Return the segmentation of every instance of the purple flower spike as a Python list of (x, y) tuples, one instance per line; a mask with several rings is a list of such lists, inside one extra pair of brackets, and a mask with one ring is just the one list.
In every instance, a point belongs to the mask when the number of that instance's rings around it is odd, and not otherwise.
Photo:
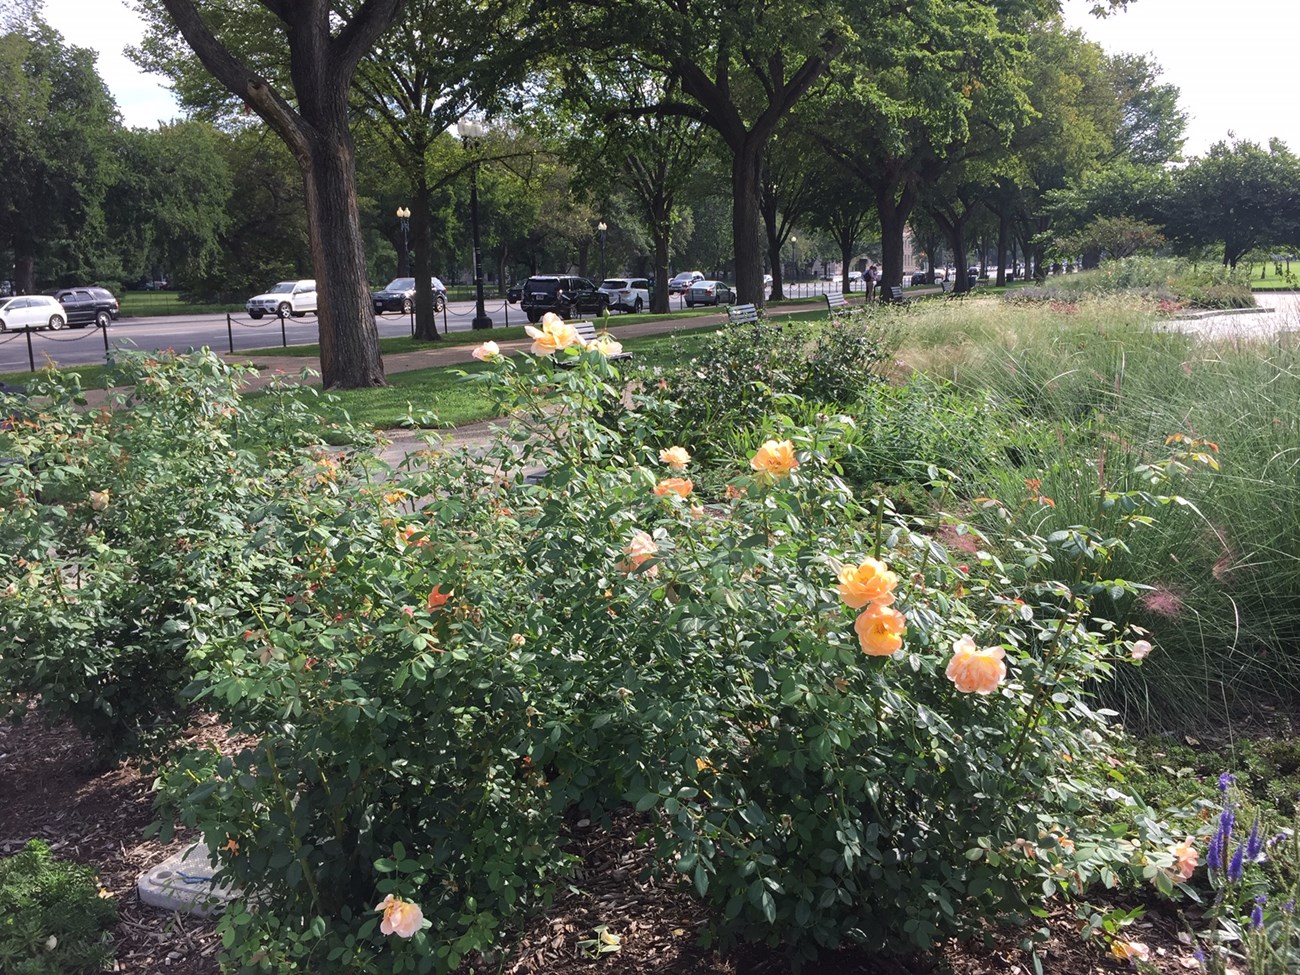
[(1252, 929), (1257, 931), (1263, 929), (1263, 908), (1267, 900), (1266, 896), (1260, 896), (1255, 898), (1255, 905), (1251, 913), (1251, 925)]
[(1231, 842), (1232, 834), (1235, 821), (1235, 813), (1232, 804), (1228, 803), (1224, 807), (1220, 816), (1218, 832), (1223, 844), (1222, 852), (1226, 855)]
[(1218, 786), (1221, 793), (1226, 793), (1231, 785), (1235, 782), (1235, 775), (1226, 771), (1220, 775), (1218, 782)]
[(1232, 857), (1227, 870), (1227, 877), (1229, 881), (1235, 883), (1241, 879), (1244, 870), (1245, 856), (1245, 847), (1239, 845)]
[(1217, 871), (1221, 870), (1223, 865), (1223, 859), (1222, 838), (1221, 834), (1217, 833), (1210, 839), (1207, 850), (1207, 866), (1210, 870)]
[(1289, 915), (1294, 914), (1296, 903), (1294, 898), (1286, 900), (1282, 907), (1283, 914)]
[(1249, 862), (1256, 862), (1261, 859), (1261, 854), (1263, 847), (1263, 838), (1261, 833), (1259, 817), (1257, 816), (1254, 821), (1247, 840), (1245, 857)]
[(1280, 844), (1290, 839), (1290, 833), (1284, 830), (1269, 840), (1267, 844), (1269, 848), (1275, 847)]

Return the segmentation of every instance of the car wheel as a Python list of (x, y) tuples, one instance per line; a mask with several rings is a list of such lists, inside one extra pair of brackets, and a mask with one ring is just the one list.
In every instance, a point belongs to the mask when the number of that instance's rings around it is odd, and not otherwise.
[(641, 313), (643, 309), (643, 304), (642, 300), (638, 297), (635, 301), (634, 310), (635, 313)]
[(286, 302), (281, 302), (277, 309), (277, 313), (278, 317), (285, 318), (289, 317), (292, 313), (292, 309), (290, 304)]
[(111, 317), (109, 313), (101, 310), (96, 314), (94, 322), (95, 326), (102, 329), (106, 329), (109, 325), (111, 321)]
[(0, 333), (7, 332), (7, 324), (2, 320), (0, 320)]
[(409, 315), (413, 312), (414, 304), (410, 298), (404, 298), (402, 302), (401, 309), (402, 314)]
[(260, 320), (263, 316), (263, 312), (259, 311), (250, 311), (249, 314), (250, 318), (254, 320)]
[(64, 317), (57, 314), (50, 316), (48, 324), (51, 330), (60, 330), (64, 327), (65, 323)]
[(542, 314), (532, 311), (527, 311), (527, 317), (530, 323), (537, 324), (540, 320)]
[(442, 313), (445, 309), (446, 305), (446, 301), (444, 297), (440, 295), (435, 295), (433, 305), (435, 313)]

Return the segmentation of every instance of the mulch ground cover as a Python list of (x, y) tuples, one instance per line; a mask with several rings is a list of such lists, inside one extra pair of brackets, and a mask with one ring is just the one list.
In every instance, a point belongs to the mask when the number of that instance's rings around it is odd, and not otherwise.
[[(139, 873), (194, 841), (183, 834), (168, 845), (142, 836), (154, 816), (150, 793), (152, 778), (135, 765), (126, 762), (106, 771), (88, 768), (86, 743), (70, 728), (47, 728), (35, 719), (18, 726), (0, 726), (0, 854), (14, 853), (33, 837), (48, 842), (58, 856), (92, 865), (119, 906), (121, 919), (114, 933), (117, 972), (217, 975), (219, 946), (211, 922), (146, 907), (137, 900), (134, 887)], [(610, 830), (580, 820), (572, 829), (571, 850), (582, 862), (574, 877), (559, 885), (552, 909), (534, 917), (494, 956), (475, 959), (463, 967), (464, 975), (609, 972), (621, 975), (782, 975), (791, 969), (780, 951), (752, 945), (722, 956), (697, 944), (707, 916), (684, 883), (647, 878), (651, 849), (637, 842), (638, 818), (631, 813), (616, 817)], [(1031, 958), (1018, 948), (1023, 932), (989, 929), (987, 943), (947, 944), (932, 958), (885, 962), (848, 949), (822, 958), (803, 969), (821, 975), (897, 975), (921, 971), (961, 975), (1015, 975), (1034, 972)], [(1132, 970), (1109, 957), (1102, 946), (1081, 941), (1072, 909), (1062, 905), (1046, 923), (1053, 935), (1039, 950), (1045, 975), (1085, 975)], [(1164, 974), (1199, 969), (1181, 940), (1176, 916), (1157, 907), (1127, 933), (1152, 948), (1154, 969)], [(591, 944), (602, 925), (619, 938), (618, 950), (595, 956)], [(193, 742), (220, 741), (222, 729), (208, 721), (190, 731)]]

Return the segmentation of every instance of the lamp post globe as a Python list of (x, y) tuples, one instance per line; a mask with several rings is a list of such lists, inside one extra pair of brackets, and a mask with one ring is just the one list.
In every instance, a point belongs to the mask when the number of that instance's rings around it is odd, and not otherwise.
[(608, 226), (604, 221), (600, 221), (597, 226), (599, 240), (601, 251), (601, 263), (600, 267), (602, 282), (607, 275), (606, 266), (606, 239)]
[(395, 212), (398, 219), (402, 235), (402, 249), (399, 259), (398, 277), (406, 277), (410, 276), (409, 263), (409, 221), (411, 214), (410, 209), (399, 205)]
[[(485, 312), (484, 303), (478, 199), (478, 176), (479, 162), (476, 158), (471, 164), (471, 221), (473, 252), (474, 278), (476, 293), (476, 316), (471, 323), (474, 330), (493, 328), (493, 321)], [(457, 123), (457, 130), (462, 139), (467, 150), (475, 149), (487, 131), (485, 126), (473, 120), (463, 119)]]

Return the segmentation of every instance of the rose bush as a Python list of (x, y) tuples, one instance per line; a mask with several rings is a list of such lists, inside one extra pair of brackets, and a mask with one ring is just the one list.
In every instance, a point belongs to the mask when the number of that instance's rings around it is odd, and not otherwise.
[(264, 545), (293, 565), (249, 597), (204, 656), (195, 679), (201, 698), (253, 744), (233, 756), (194, 752), (165, 776), (165, 795), (182, 822), (199, 827), (247, 898), (220, 921), (229, 960), (244, 971), (451, 971), (473, 951), (496, 945), (511, 914), (544, 904), (569, 865), (562, 843), (570, 815), (601, 821), (629, 804), (641, 814), (661, 870), (714, 907), (708, 940), (769, 942), (800, 958), (848, 941), (896, 956), (976, 932), (986, 919), (1027, 917), (1048, 896), (1131, 866), (1175, 868), (1170, 838), (1146, 819), (1124, 848), (1086, 831), (1085, 815), (1104, 801), (1113, 736), (1084, 689), (1128, 654), (1127, 634), (1092, 616), (1089, 590), (1036, 580), (1032, 567), (1052, 555), (1043, 539), (1017, 538), (1004, 561), (985, 549), (955, 565), (928, 522), (894, 516), (883, 503), (857, 499), (827, 460), (831, 444), (851, 428), (830, 422), (810, 431), (773, 416), (751, 432), (748, 458), (733, 467), (723, 504), (699, 508), (688, 491), (655, 489), (691, 467), (695, 444), (654, 424), (666, 405), (644, 402), (611, 418), (621, 379), (599, 349), (573, 345), (542, 353), (579, 364), (574, 370), (484, 354), (487, 381), (517, 418), (494, 445), (473, 455), (436, 444), (397, 470), (358, 458), (357, 476), (321, 491), (297, 481), (266, 500)]

